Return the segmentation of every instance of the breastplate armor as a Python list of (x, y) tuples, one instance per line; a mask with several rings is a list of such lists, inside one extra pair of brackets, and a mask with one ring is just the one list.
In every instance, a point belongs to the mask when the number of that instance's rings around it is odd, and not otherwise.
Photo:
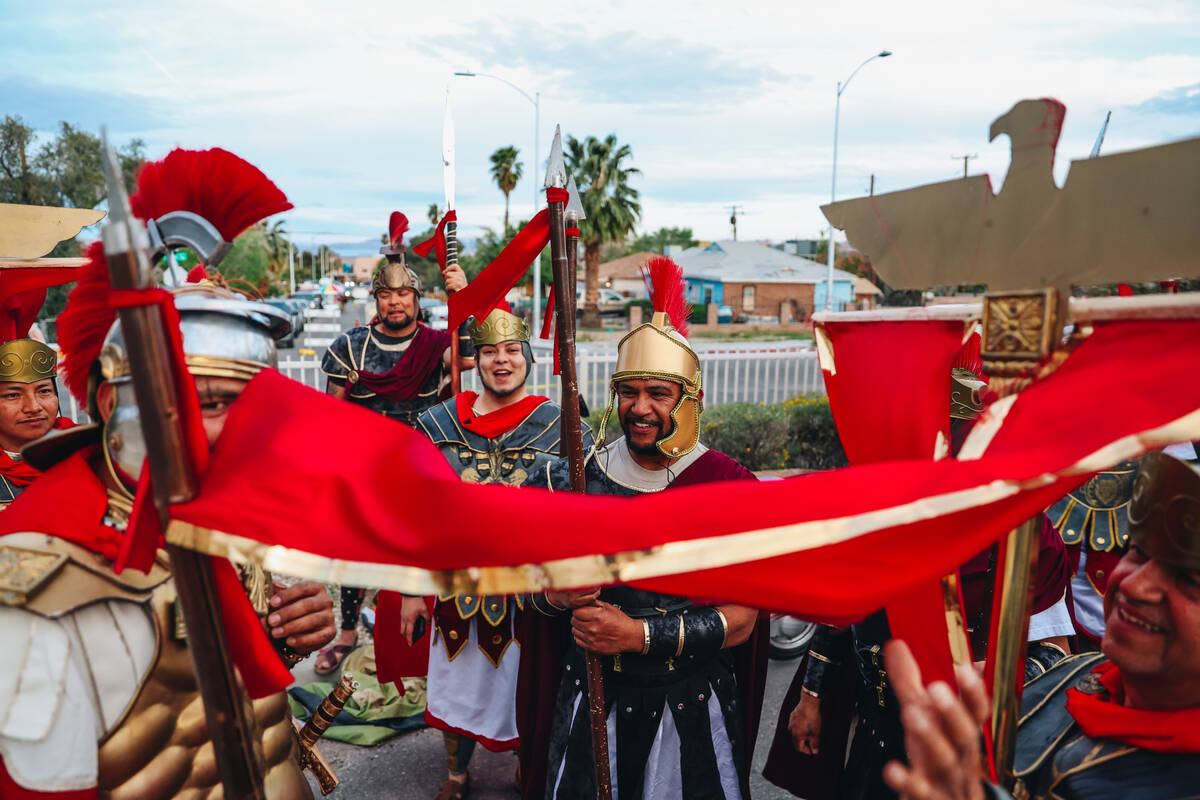
[(1022, 700), (1022, 711), (1015, 760), (1015, 772), (1019, 780), (1013, 794), (1018, 798), (1069, 800), (1084, 798), (1091, 800), (1117, 800), (1125, 798), (1144, 800), (1178, 800), (1195, 796), (1200, 782), (1200, 758), (1193, 754), (1159, 753), (1126, 745), (1109, 739), (1092, 739), (1083, 733), (1065, 708), (1066, 688), (1086, 686), (1093, 668), (1105, 659), (1101, 654), (1088, 654), (1066, 658), (1026, 686)]
[[(172, 582), (155, 589), (150, 601), (158, 642), (158, 656), (125, 717), (99, 745), (99, 796), (116, 800), (150, 800), (176, 798), (215, 800), (224, 797), (193, 671), (193, 665), (185, 642), (175, 636), (176, 593)], [(294, 737), (286, 692), (251, 702), (253, 729), (250, 737), (258, 742), (256, 749), (263, 763), (265, 791), (268, 798), (311, 798), (311, 791), (293, 756)]]
[[(407, 353), (393, 345), (378, 346), (369, 326), (361, 326), (348, 331), (331, 346), (330, 352), (340, 370), (350, 372), (367, 371), (381, 374), (390, 371)], [(406, 400), (391, 400), (375, 393), (362, 384), (352, 382), (347, 388), (347, 397), (349, 401), (411, 426), (415, 427), (417, 418), (424, 410), (436, 405), (444, 374), (444, 370), (440, 366), (431, 371), (422, 384), (417, 395)]]
[[(519, 487), (531, 474), (545, 469), (548, 464), (558, 458), (560, 434), (560, 408), (552, 402), (542, 403), (516, 428), (493, 439), (486, 438), (464, 428), (458, 420), (454, 399), (432, 407), (421, 415), (416, 426), (431, 439), (464, 481), (475, 483), (500, 483)], [(584, 449), (591, 446), (590, 431), (584, 431)]]

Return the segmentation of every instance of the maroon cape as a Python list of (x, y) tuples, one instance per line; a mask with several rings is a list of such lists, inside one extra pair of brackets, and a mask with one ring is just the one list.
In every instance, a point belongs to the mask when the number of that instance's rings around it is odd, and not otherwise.
[(451, 343), (450, 332), (442, 330), (435, 330), (423, 324), (418, 324), (416, 331), (402, 357), (391, 369), (384, 373), (357, 371), (357, 381), (379, 395), (393, 401), (409, 400), (417, 395), (431, 372), (442, 361), (445, 352)]
[[(547, 780), (547, 758), (563, 661), (571, 642), (569, 626), (565, 619), (550, 619), (528, 607), (518, 620), (518, 638), (522, 649), (517, 691), (517, 725), (521, 743), (519, 752), (523, 800), (532, 800), (543, 797)], [(743, 739), (746, 744), (747, 781), (742, 782), (743, 797), (749, 797), (748, 777), (761, 713), (768, 659), (769, 623), (767, 614), (761, 614), (759, 623), (748, 641), (738, 647), (735, 668), (745, 712)], [(667, 490), (706, 483), (734, 480), (757, 480), (753, 473), (735, 460), (718, 451), (708, 450), (669, 484)]]

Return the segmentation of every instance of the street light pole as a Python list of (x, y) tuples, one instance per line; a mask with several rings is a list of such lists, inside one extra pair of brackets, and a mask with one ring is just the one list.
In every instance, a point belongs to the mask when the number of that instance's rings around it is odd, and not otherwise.
[[(540, 146), (539, 132), (540, 124), (540, 90), (532, 95), (513, 83), (496, 75), (468, 71), (456, 71), (453, 76), (464, 77), (483, 77), (497, 80), (515, 90), (533, 104), (535, 113), (534, 132), (534, 144), (530, 163), (532, 176), (540, 172), (537, 162)], [(533, 299), (532, 330), (540, 332), (541, 302), (540, 253), (534, 264), (533, 279)], [(530, 179), (533, 186), (533, 200), (532, 215), (537, 215), (541, 200), (541, 190), (536, 179)]]
[[(836, 202), (836, 177), (840, 107), (840, 98), (855, 74), (868, 63), (878, 58), (885, 58), (893, 54), (888, 50), (882, 50), (864, 61), (854, 70), (846, 80), (838, 83), (837, 87), (835, 107), (835, 121), (833, 145), (833, 156), (831, 186), (831, 203)], [(831, 223), (830, 228), (827, 257), (828, 271), (827, 294), (825, 309), (829, 311), (833, 311), (835, 244), (835, 229)]]

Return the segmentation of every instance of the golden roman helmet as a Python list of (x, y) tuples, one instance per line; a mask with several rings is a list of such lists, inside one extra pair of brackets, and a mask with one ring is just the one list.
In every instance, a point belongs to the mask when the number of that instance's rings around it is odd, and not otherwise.
[(19, 338), (0, 345), (0, 382), (16, 382), (28, 384), (55, 377), (57, 364), (57, 353), (45, 344), (29, 338)]
[(484, 345), (496, 345), (506, 341), (530, 342), (530, 333), (528, 327), (523, 318), (517, 316), (502, 308), (496, 307), (481, 322), (475, 321), (470, 326), (470, 338), (473, 346), (477, 348)]
[(690, 309), (685, 300), (685, 287), (681, 269), (668, 258), (658, 257), (650, 260), (646, 267), (654, 312), (650, 321), (635, 328), (619, 341), (616, 367), (610, 379), (610, 396), (597, 439), (597, 447), (604, 445), (606, 424), (615, 404), (617, 385), (622, 381), (632, 379), (664, 379), (680, 384), (682, 388), (680, 400), (671, 412), (673, 429), (656, 443), (659, 451), (670, 458), (685, 456), (695, 448), (699, 437), (699, 420), (702, 409), (701, 393), (702, 385), (700, 360), (685, 338)]
[(411, 290), (420, 297), (422, 290), (422, 282), (420, 276), (402, 261), (396, 261), (388, 260), (373, 274), (371, 290), (375, 292), (381, 289), (400, 290)]
[(1155, 560), (1188, 570), (1200, 570), (1200, 468), (1163, 453), (1152, 453), (1142, 458), (1137, 476), (1134, 481), (1132, 498), (1128, 510), (1130, 541)]

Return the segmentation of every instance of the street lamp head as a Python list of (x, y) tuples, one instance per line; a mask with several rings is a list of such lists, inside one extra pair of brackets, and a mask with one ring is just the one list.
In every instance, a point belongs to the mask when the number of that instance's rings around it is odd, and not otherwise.
[(876, 56), (880, 58), (884, 58), (893, 55), (892, 51), (884, 49), (880, 51)]
[(458, 71), (453, 74), (456, 76), (468, 77), (472, 77), (476, 76), (476, 73), (469, 71)]

